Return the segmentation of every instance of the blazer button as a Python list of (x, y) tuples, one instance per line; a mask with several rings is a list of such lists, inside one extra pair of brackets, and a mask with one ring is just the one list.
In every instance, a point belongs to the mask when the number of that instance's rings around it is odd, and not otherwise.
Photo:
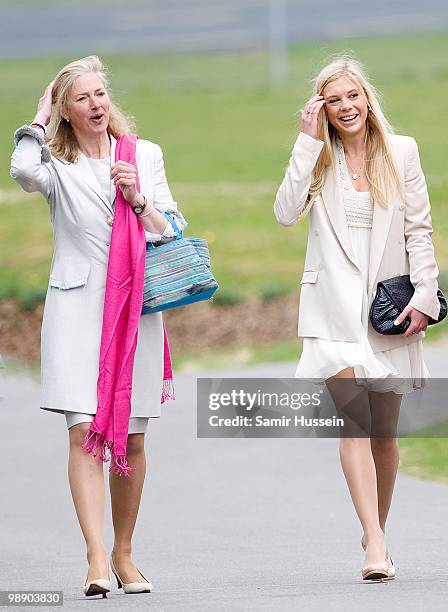
[(105, 245), (109, 247), (110, 245), (110, 243), (109, 242), (105, 242)]
[(107, 219), (107, 224), (110, 226), (114, 225), (113, 224), (114, 217), (112, 216), (108, 216)]
[(399, 210), (404, 210), (405, 206), (404, 204), (400, 204), (399, 206)]

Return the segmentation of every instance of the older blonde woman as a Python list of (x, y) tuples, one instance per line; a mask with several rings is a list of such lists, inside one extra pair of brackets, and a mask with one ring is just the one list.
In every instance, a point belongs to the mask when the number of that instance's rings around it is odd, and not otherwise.
[[(120, 189), (127, 202), (139, 216), (149, 242), (167, 241), (175, 234), (164, 212), (174, 216), (181, 229), (186, 224), (173, 199), (166, 180), (162, 152), (159, 146), (149, 141), (137, 140), (136, 158), (141, 192), (136, 191), (136, 173), (133, 165), (124, 161), (114, 161), (116, 138), (131, 131), (131, 123), (110, 99), (106, 78), (99, 58), (91, 56), (70, 63), (61, 70), (40, 99), (33, 123), (18, 130), (15, 135), (16, 148), (12, 156), (11, 175), (27, 191), (40, 191), (48, 202), (54, 231), (54, 252), (42, 326), (42, 409), (66, 415), (70, 443), (68, 473), (74, 505), (87, 546), (88, 574), (83, 590), (87, 596), (107, 593), (110, 589), (109, 569), (103, 538), (104, 493), (103, 464), (80, 448), (97, 411), (97, 384), (105, 287), (116, 187)], [(132, 406), (129, 424), (126, 457), (135, 470), (127, 479), (111, 472), (109, 481), (115, 539), (111, 559), (112, 568), (126, 593), (149, 592), (152, 584), (137, 569), (132, 559), (132, 536), (138, 513), (146, 469), (144, 439), (149, 417), (159, 417), (163, 377), (163, 326), (161, 313), (144, 315), (140, 321), (133, 373)]]
[[(355, 429), (340, 439), (340, 458), (351, 496), (364, 532), (362, 540), (365, 556), (362, 579), (386, 579), (395, 577), (395, 570), (385, 544), (385, 531), (399, 460), (398, 444), (394, 435), (403, 394), (418, 386), (429, 374), (423, 358), (422, 341), (429, 317), (437, 319), (439, 312), (437, 293), (438, 270), (434, 256), (429, 198), (415, 140), (411, 137), (394, 135), (380, 107), (375, 91), (358, 61), (342, 56), (328, 65), (315, 78), (313, 94), (301, 111), (301, 126), (284, 179), (278, 191), (274, 206), (275, 216), (282, 225), (293, 225), (309, 213), (309, 237), (300, 295), (299, 336), (303, 336), (303, 350), (295, 376), (325, 381), (339, 411), (351, 406), (358, 415), (360, 429)], [(396, 322), (410, 316), (410, 326), (403, 335), (383, 336), (374, 331), (369, 321), (369, 310), (378, 281), (409, 273), (416, 292)], [(383, 435), (358, 437), (352, 433), (364, 429), (364, 420)]]

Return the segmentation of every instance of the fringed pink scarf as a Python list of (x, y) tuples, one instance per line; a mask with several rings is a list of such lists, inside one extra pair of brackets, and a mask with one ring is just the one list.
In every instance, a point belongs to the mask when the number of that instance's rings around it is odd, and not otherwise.
[[(141, 223), (124, 198), (121, 190), (117, 187), (106, 282), (97, 391), (98, 407), (81, 448), (102, 460), (111, 462), (109, 472), (113, 470), (116, 474), (128, 476), (131, 470), (136, 469), (127, 464), (126, 452), (131, 403), (133, 368), (138, 332), (138, 327), (142, 309), (146, 244), (145, 232)], [(174, 398), (171, 359), (166, 331), (164, 323), (164, 376), (161, 403)], [(119, 137), (116, 144), (115, 161), (120, 160), (136, 165), (136, 135)], [(136, 186), (138, 192), (140, 187), (137, 173)]]

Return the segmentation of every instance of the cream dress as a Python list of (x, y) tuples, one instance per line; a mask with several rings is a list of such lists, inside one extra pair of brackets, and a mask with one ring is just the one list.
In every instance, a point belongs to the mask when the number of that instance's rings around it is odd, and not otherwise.
[(369, 390), (383, 392), (407, 393), (416, 388), (425, 387), (425, 378), (429, 378), (430, 374), (423, 358), (422, 340), (406, 345), (380, 352), (374, 353), (368, 339), (367, 333), (369, 317), (368, 280), (371, 232), (373, 216), (373, 205), (370, 192), (357, 192), (349, 176), (342, 144), (338, 138), (337, 144), (339, 175), (341, 182), (345, 215), (353, 249), (360, 268), (363, 282), (362, 323), (363, 332), (360, 342), (335, 341), (309, 337), (304, 337), (302, 354), (294, 377), (316, 379), (316, 382), (322, 382), (346, 367), (353, 366), (357, 382), (368, 385)]

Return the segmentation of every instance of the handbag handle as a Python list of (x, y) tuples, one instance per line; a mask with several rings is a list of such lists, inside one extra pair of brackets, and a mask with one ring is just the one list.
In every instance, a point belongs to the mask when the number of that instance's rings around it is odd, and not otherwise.
[(175, 233), (176, 233), (176, 237), (177, 239), (182, 238), (183, 233), (179, 228), (173, 218), (168, 212), (164, 211), (163, 213), (172, 226)]
[[(176, 235), (176, 239), (178, 239), (182, 238), (183, 234), (183, 232), (181, 231), (172, 217), (168, 212), (164, 211), (163, 214), (167, 219), (173, 228), (174, 231)], [(147, 250), (156, 248), (153, 242), (147, 242)]]

